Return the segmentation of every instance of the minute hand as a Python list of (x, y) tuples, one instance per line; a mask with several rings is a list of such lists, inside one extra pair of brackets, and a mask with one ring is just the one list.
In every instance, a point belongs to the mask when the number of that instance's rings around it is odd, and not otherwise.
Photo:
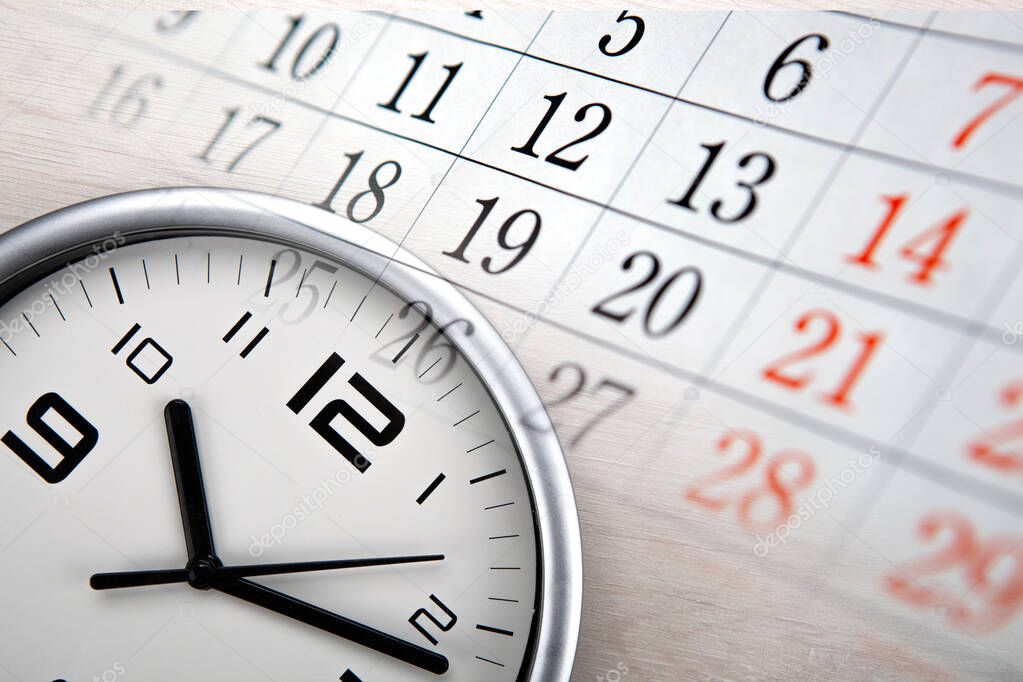
[[(318, 571), (404, 564), (444, 560), (444, 554), (428, 555), (365, 558), (353, 559), (226, 566), (216, 566), (212, 568), (211, 583), (235, 580), (239, 578)], [(91, 588), (98, 590), (189, 582), (191, 572), (187, 569), (158, 569), (100, 573), (94, 574), (90, 580)]]
[(244, 579), (214, 585), (214, 589), (294, 619), (410, 664), (435, 674), (442, 674), (448, 670), (449, 662), (445, 656), (416, 645), (290, 596)]

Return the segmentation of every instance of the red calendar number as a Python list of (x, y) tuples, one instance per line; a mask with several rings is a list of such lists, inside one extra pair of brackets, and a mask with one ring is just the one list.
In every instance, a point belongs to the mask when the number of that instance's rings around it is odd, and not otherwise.
[[(772, 532), (787, 522), (794, 510), (794, 496), (812, 484), (816, 477), (815, 465), (811, 457), (801, 451), (783, 450), (765, 459), (762, 441), (756, 433), (745, 429), (727, 431), (719, 439), (716, 445), (717, 453), (723, 456), (731, 456), (734, 450), (738, 455), (736, 461), (696, 481), (685, 492), (686, 499), (704, 508), (719, 512), (734, 508), (740, 522), (753, 532)], [(731, 495), (712, 490), (729, 481), (734, 481), (756, 471), (760, 483)]]
[[(1023, 416), (989, 430), (984, 430), (982, 434), (967, 445), (967, 456), (979, 464), (1000, 472), (1018, 474), (1023, 472), (1023, 458), (1014, 451), (1013, 445), (1023, 446)], [(1023, 400), (1023, 380), (1016, 380), (1005, 386), (999, 395), (999, 403), (1007, 412), (1019, 408)]]
[(963, 148), (976, 130), (999, 111), (1007, 106), (1023, 92), (1023, 78), (994, 72), (990, 72), (983, 75), (974, 85), (972, 90), (977, 91), (988, 85), (1008, 86), (1007, 92), (993, 102), (962, 128), (953, 140), (952, 145), (955, 149)]
[[(908, 277), (911, 282), (924, 286), (930, 284), (935, 270), (946, 267), (946, 263), (943, 258), (953, 239), (965, 222), (969, 214), (968, 210), (964, 208), (957, 211), (940, 223), (921, 232), (901, 246), (899, 253), (903, 258), (919, 265), (919, 269)], [(847, 262), (870, 269), (875, 269), (879, 267), (875, 259), (875, 255), (911, 198), (908, 194), (882, 196), (882, 200), (887, 204), (887, 209), (880, 223), (863, 248), (859, 253), (846, 256)]]
[[(843, 337), (842, 323), (838, 316), (828, 310), (818, 309), (806, 312), (796, 320), (795, 328), (798, 333), (807, 333), (813, 324), (823, 332), (816, 340), (806, 346), (775, 360), (763, 370), (764, 378), (794, 391), (802, 391), (815, 382), (815, 372), (794, 373), (791, 366), (822, 355), (830, 355), (837, 347)], [(855, 336), (859, 349), (836, 386), (820, 395), (821, 401), (839, 408), (852, 409), (851, 394), (860, 381), (884, 338), (878, 333), (861, 331)]]
[[(917, 535), (925, 543), (941, 543), (937, 548), (896, 568), (884, 577), (884, 587), (893, 596), (916, 607), (935, 608), (945, 607), (944, 613), (955, 626), (976, 634), (992, 632), (1005, 625), (1016, 616), (1023, 601), (1023, 538), (1008, 534), (995, 535), (983, 541), (968, 518), (955, 511), (934, 511), (923, 517), (917, 527)], [(939, 584), (935, 577), (941, 574), (954, 574), (957, 579), (951, 588)]]

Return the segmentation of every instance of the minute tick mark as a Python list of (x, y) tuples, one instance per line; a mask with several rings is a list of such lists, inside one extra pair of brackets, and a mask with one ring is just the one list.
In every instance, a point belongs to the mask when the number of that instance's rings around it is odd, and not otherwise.
[(368, 296), (364, 295), (352, 315), (349, 321), (354, 321), (355, 317), (361, 309)]
[(89, 306), (91, 309), (93, 306), (91, 299), (88, 293), (83, 281), (79, 279), (78, 281), (81, 288)]
[(403, 356), (411, 347), (418, 339), (420, 335), (416, 332), (405, 345), (395, 356), (392, 360), (392, 364), (397, 364)]
[(506, 468), (501, 470), (497, 471), (474, 478), (469, 480), (469, 484), (472, 485), (503, 475), (507, 473)]
[(417, 378), (422, 378), (434, 367), (440, 362), (442, 358), (438, 357), (435, 361), (424, 370)]
[(378, 331), (374, 336), (374, 338), (378, 338), (379, 336), (387, 325), (390, 322), (394, 315), (392, 312), (385, 321)]
[(503, 668), (505, 665), (496, 661), (482, 657), (477, 655), (475, 658), (481, 661), (489, 663)]
[(491, 440), (476, 446), (466, 451), (467, 455), (468, 454), (484, 447), (496, 441), (492, 438)]
[(113, 267), (108, 269), (109, 273), (119, 304), (123, 305), (125, 302), (118, 280), (116, 273)]
[(330, 291), (325, 301), (323, 308), (326, 309), (327, 306), (339, 282), (335, 281), (332, 286)]
[(31, 329), (39, 339), (40, 335), (25, 312), (22, 313), (23, 318)]
[(51, 293), (49, 296), (55, 308), (63, 321), (66, 321), (66, 318), (59, 305)]
[(474, 416), (479, 414), (480, 410), (476, 410), (476, 411), (461, 419), (452, 425), (456, 427), (463, 423)]
[(489, 632), (506, 636), (514, 636), (514, 632), (508, 630), (487, 625), (477, 624), (475, 629), (482, 631)]
[(463, 382), (459, 382), (458, 384), (438, 398), (437, 403), (441, 401), (463, 385)]
[(269, 298), (273, 280), (274, 273), (277, 265), (277, 260), (273, 259), (270, 264), (269, 269), (267, 280), (265, 285), (264, 294), (264, 298)]

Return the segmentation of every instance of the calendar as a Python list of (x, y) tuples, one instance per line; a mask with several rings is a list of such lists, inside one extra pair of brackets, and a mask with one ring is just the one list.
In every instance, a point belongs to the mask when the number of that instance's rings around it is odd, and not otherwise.
[[(0, 21), (0, 214), (4, 230), (66, 204), (116, 192), (163, 186), (217, 186), (269, 192), (330, 210), (401, 245), (468, 296), (514, 350), (549, 408), (572, 475), (581, 524), (585, 574), (583, 621), (573, 680), (1016, 679), (1023, 677), (1023, 241), (1023, 14), (1009, 11), (844, 13), (515, 10), (429, 11), (408, 7), (360, 13), (345, 11), (6, 13)], [(0, 529), (0, 556), (29, 523), (19, 518)]]

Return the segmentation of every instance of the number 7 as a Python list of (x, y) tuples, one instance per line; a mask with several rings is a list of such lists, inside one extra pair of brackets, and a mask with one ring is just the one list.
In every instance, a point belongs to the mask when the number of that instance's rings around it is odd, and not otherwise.
[(960, 131), (954, 139), (952, 145), (956, 150), (964, 147), (969, 139), (979, 127), (1001, 109), (1005, 107), (1023, 92), (1023, 78), (992, 72), (984, 75), (974, 84), (973, 89), (977, 91), (990, 84), (1009, 86), (1009, 91), (985, 108)]

